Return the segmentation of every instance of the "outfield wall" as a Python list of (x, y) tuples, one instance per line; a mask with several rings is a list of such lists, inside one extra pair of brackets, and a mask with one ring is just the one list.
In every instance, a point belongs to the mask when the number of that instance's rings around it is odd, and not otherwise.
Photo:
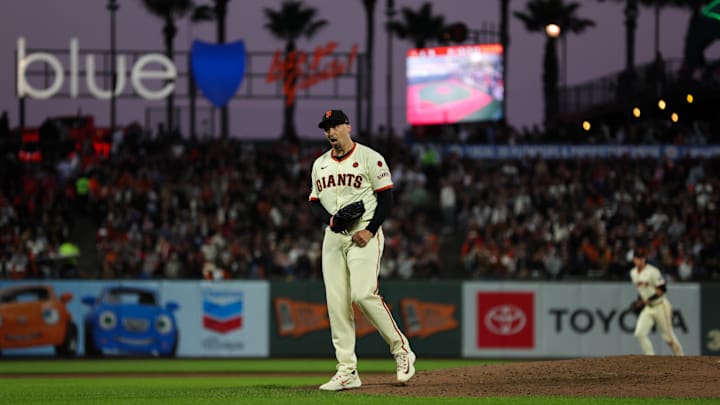
[[(415, 351), (424, 357), (540, 358), (591, 357), (642, 353), (633, 335), (635, 315), (626, 309), (636, 294), (629, 282), (543, 282), (539, 283), (466, 281), (381, 281), (381, 293), (399, 325), (408, 336)], [(157, 307), (166, 308), (171, 302), (179, 305), (174, 311), (179, 339), (177, 357), (333, 357), (333, 352), (325, 305), (323, 285), (321, 281), (119, 281), (54, 281), (39, 280), (19, 282), (0, 281), (0, 288), (31, 284), (51, 285), (57, 294), (69, 292), (74, 295), (67, 307), (79, 329), (78, 356), (84, 356), (86, 319), (91, 307), (82, 303), (83, 297), (98, 297), (103, 288), (110, 286), (141, 287), (157, 292)], [(720, 286), (683, 283), (669, 286), (669, 296), (674, 306), (673, 320), (675, 332), (688, 355), (720, 355), (720, 347)], [(357, 352), (360, 357), (388, 356), (387, 345), (360, 312), (356, 310)], [(52, 347), (3, 350), (3, 355), (53, 355)], [(672, 353), (653, 331), (652, 338), (658, 354)], [(16, 320), (6, 316), (0, 324), (0, 333), (7, 334)]]
[(711, 285), (705, 284), (701, 288), (701, 295), (700, 299), (701, 303), (701, 344), (702, 350), (701, 354), (706, 355), (720, 355), (720, 310), (720, 285), (715, 284)]

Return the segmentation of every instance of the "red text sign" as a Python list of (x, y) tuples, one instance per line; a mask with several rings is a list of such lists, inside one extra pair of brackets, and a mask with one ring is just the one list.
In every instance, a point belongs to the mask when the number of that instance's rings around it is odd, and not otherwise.
[(349, 72), (358, 52), (358, 44), (354, 45), (345, 62), (338, 58), (328, 58), (338, 46), (337, 42), (332, 41), (323, 46), (319, 46), (310, 54), (303, 51), (293, 51), (284, 56), (280, 50), (275, 52), (271, 66), (266, 77), (266, 82), (271, 83), (282, 80), (283, 84), (283, 92), (287, 97), (287, 105), (294, 104), (296, 94), (298, 89), (306, 89), (318, 83), (344, 74)]

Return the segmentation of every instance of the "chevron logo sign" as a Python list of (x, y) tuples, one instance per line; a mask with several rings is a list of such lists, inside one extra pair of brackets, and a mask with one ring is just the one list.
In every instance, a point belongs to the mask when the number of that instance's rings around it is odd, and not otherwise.
[(244, 300), (243, 292), (213, 291), (205, 291), (203, 295), (203, 327), (208, 330), (222, 334), (224, 334), (241, 329), (243, 324)]

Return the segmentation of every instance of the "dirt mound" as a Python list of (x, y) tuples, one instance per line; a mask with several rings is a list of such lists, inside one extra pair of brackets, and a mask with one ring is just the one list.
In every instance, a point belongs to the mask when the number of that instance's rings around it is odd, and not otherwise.
[(669, 398), (720, 398), (720, 357), (690, 356), (682, 357), (660, 356), (616, 356), (612, 357), (560, 360), (518, 362), (418, 372), (407, 386), (396, 385), (387, 375), (361, 375), (362, 387), (347, 393), (400, 395), (405, 396), (476, 396), (480, 397), (503, 396), (543, 396)]

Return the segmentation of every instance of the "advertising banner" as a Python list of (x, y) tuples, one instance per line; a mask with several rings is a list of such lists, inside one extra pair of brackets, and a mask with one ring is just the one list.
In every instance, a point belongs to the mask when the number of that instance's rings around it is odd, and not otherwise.
[(430, 147), (446, 154), (451, 153), (457, 154), (463, 157), (474, 159), (521, 159), (534, 158), (557, 159), (592, 158), (603, 159), (624, 157), (633, 158), (642, 158), (657, 159), (661, 158), (676, 159), (688, 157), (711, 157), (720, 155), (720, 145), (685, 146), (671, 145), (564, 145), (557, 144), (539, 145), (530, 144), (526, 145), (453, 145), (425, 144), (420, 147)]
[[(423, 356), (448, 357), (460, 357), (460, 282), (441, 283), (381, 281), (380, 292), (397, 322), (410, 341), (414, 351)], [(272, 282), (271, 357), (334, 357), (323, 283), (319, 282)], [(355, 307), (356, 333), (356, 349), (358, 356), (384, 357), (389, 355), (388, 346), (367, 319)]]
[(268, 335), (269, 325), (269, 283), (262, 281), (204, 281), (202, 282), (187, 282), (164, 289), (168, 298), (186, 304), (178, 323), (184, 335), (180, 345), (179, 355), (184, 356), (221, 357), (265, 357), (269, 355)]
[[(68, 351), (74, 335), (77, 356), (140, 355), (170, 357), (334, 357), (322, 282), (208, 281), (37, 281), (0, 282), (0, 349), (3, 355), (62, 355)], [(642, 354), (633, 333), (637, 317), (626, 308), (636, 293), (629, 283), (408, 282), (385, 282), (381, 283), (381, 292), (387, 305), (418, 355), (428, 357), (545, 358)], [(670, 284), (668, 294), (673, 306), (674, 331), (688, 355), (708, 354), (717, 355), (720, 351), (720, 319), (715, 312), (719, 287), (690, 284)], [(355, 309), (358, 356), (383, 357), (389, 355), (387, 345), (363, 315)], [(671, 351), (654, 330), (650, 336), (658, 355), (670, 355)]]
[[(4, 317), (1, 327), (5, 336), (13, 336), (10, 342), (0, 342), (13, 348), (3, 348), (3, 355), (55, 355), (58, 342), (34, 338), (41, 335), (50, 336), (59, 328), (64, 335), (75, 327), (77, 340), (77, 356), (121, 355), (177, 357), (264, 357), (268, 355), (269, 285), (262, 281), (228, 281), (218, 282), (200, 281), (53, 281), (38, 280), (26, 282), (0, 282), (0, 312)], [(57, 316), (35, 315), (34, 305), (52, 294), (58, 296), (56, 313), (69, 312), (73, 327), (69, 327), (56, 321)], [(23, 302), (21, 313), (11, 311), (18, 308), (18, 302)]]
[[(643, 354), (633, 334), (637, 316), (627, 309), (629, 304), (637, 294), (630, 283), (609, 283), (603, 282), (569, 283), (468, 282), (463, 285), (463, 357), (571, 357)], [(675, 284), (670, 286), (668, 295), (673, 305), (673, 323), (675, 333), (688, 355), (699, 354), (700, 315), (699, 287), (695, 284)], [(658, 355), (673, 354), (654, 330), (650, 335)]]

